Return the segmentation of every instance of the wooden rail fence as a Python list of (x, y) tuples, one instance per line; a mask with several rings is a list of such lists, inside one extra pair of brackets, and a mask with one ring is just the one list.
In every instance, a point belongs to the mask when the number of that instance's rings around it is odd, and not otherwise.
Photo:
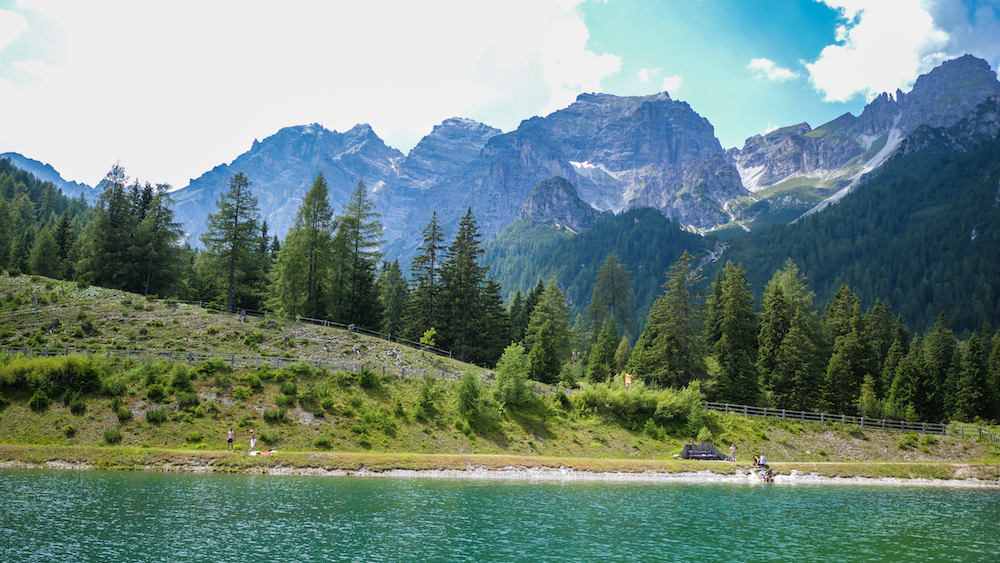
[(882, 430), (905, 432), (918, 432), (922, 434), (936, 434), (978, 438), (1000, 446), (1000, 436), (982, 427), (957, 424), (914, 422), (871, 418), (837, 414), (769, 408), (713, 402), (706, 402), (705, 407), (709, 411), (740, 414), (746, 416), (758, 416), (792, 421), (829, 422), (858, 425), (861, 429)]

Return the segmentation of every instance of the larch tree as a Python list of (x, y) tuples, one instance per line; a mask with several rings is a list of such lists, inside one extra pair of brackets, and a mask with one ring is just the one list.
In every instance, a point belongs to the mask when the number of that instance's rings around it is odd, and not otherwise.
[(199, 238), (205, 246), (204, 259), (209, 274), (221, 280), (221, 288), (225, 293), (227, 311), (232, 313), (253, 290), (246, 285), (249, 279), (263, 268), (258, 253), (261, 232), (258, 201), (251, 191), (251, 183), (243, 172), (238, 172), (230, 181), (229, 186), (216, 203), (217, 211), (207, 216), (207, 231)]
[(635, 305), (635, 297), (632, 291), (633, 282), (630, 278), (630, 273), (617, 254), (608, 255), (596, 274), (591, 300), (587, 308), (586, 320), (588, 329), (586, 336), (589, 344), (596, 340), (609, 313), (615, 320), (617, 325), (623, 327), (627, 333), (634, 333), (635, 329), (631, 320)]

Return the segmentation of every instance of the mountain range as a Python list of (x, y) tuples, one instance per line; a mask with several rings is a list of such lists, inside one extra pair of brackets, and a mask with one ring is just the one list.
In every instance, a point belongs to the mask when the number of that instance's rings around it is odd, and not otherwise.
[[(543, 117), (531, 117), (508, 133), (469, 119), (451, 118), (439, 124), (407, 154), (386, 145), (370, 127), (362, 123), (344, 132), (331, 131), (318, 124), (287, 127), (262, 140), (254, 140), (249, 150), (227, 164), (220, 164), (173, 193), (176, 215), (195, 247), (219, 196), (237, 171), (247, 174), (270, 232), (283, 238), (317, 173), (324, 173), (335, 210), (341, 211), (360, 180), (365, 182), (384, 223), (387, 256), (407, 259), (435, 210), (449, 232), (470, 206), (484, 235), (490, 239), (519, 218), (558, 222), (575, 230), (584, 229), (597, 215), (651, 207), (689, 231), (726, 238), (776, 223), (786, 223), (842, 197), (894, 155), (916, 150), (930, 142), (970, 147), (977, 139), (995, 136), (1000, 128), (1000, 83), (986, 62), (969, 55), (946, 62), (918, 79), (908, 93), (882, 94), (869, 103), (859, 117), (849, 113), (814, 129), (804, 122), (749, 138), (742, 148), (723, 149), (711, 124), (684, 102), (672, 99), (667, 93), (625, 98), (606, 94), (580, 94), (572, 105)], [(55, 184), (66, 193), (94, 199), (95, 189), (62, 179), (52, 167), (8, 152), (15, 164)]]

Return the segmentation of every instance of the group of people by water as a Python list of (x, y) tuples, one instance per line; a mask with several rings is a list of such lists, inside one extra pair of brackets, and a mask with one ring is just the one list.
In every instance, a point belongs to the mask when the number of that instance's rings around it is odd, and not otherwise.
[[(769, 468), (765, 454), (763, 452), (758, 456), (753, 456), (753, 466), (761, 470), (761, 477), (766, 482), (774, 482), (774, 472)], [(736, 463), (736, 448), (735, 443), (732, 443), (729, 450), (729, 458), (732, 463)]]
[[(230, 427), (227, 434), (227, 451), (234, 451), (235, 430), (231, 427)], [(252, 428), (250, 431), (250, 444), (249, 451), (251, 452), (255, 451), (256, 441), (256, 436), (255, 432)]]

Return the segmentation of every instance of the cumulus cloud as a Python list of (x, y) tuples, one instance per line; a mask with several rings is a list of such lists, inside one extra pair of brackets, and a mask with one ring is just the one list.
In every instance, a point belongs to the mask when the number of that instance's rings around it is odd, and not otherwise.
[(650, 73), (649, 69), (643, 68), (638, 71), (637, 75), (640, 82), (644, 83), (648, 82)]
[(442, 120), (454, 116), (470, 117), (509, 131), (527, 117), (549, 113), (570, 104), (580, 92), (599, 91), (601, 79), (620, 70), (621, 62), (615, 55), (598, 55), (585, 48), (590, 35), (577, 8), (581, 0), (512, 0), (494, 5), (456, 0), (430, 2), (274, 3), (270, 1), (142, 3), (110, 0), (53, 3), (21, 0), (16, 9), (36, 15), (26, 21), (49, 23), (57, 29), (25, 29), (25, 18), (14, 12), (0, 12), (0, 43), (10, 35), (42, 45), (54, 33), (62, 39), (62, 52), (40, 61), (36, 55), (19, 62), (15, 72), (0, 77), (0, 99), (19, 112), (0, 112), (0, 137), (10, 149), (53, 164), (67, 178), (94, 184), (119, 158), (129, 173), (147, 181), (187, 185), (187, 180), (248, 150), (254, 138), (262, 138), (285, 126), (317, 122), (342, 132), (358, 123), (368, 123), (387, 143), (405, 151)]
[(12, 11), (4, 10), (0, 10), (0, 52), (5, 49), (18, 38), (19, 35), (28, 30), (28, 23), (26, 19), (22, 14)]
[(766, 58), (754, 58), (747, 67), (752, 71), (755, 78), (773, 81), (785, 81), (795, 79), (799, 77), (798, 73), (786, 68), (781, 67), (772, 61)]
[(840, 22), (836, 30), (836, 42), (824, 48), (817, 60), (805, 63), (813, 87), (824, 95), (826, 101), (842, 102), (860, 96), (870, 100), (882, 92), (910, 88), (917, 77), (946, 60), (970, 53), (986, 59), (995, 65), (1000, 57), (1000, 27), (997, 15), (998, 2), (991, 0), (977, 2), (976, 10), (971, 10), (960, 0), (881, 0), (877, 3), (858, 0), (819, 0), (839, 12)]
[(669, 76), (665, 77), (663, 81), (662, 90), (670, 93), (674, 93), (682, 87), (683, 77), (680, 75), (676, 75), (674, 76)]

